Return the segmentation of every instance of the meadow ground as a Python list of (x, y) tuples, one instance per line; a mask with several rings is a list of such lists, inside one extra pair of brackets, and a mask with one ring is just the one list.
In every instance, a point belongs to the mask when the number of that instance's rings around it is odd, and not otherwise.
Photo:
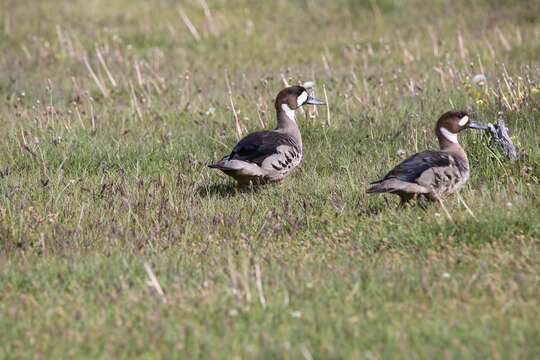
[[(0, 4), (0, 274), (0, 358), (173, 358), (540, 358), (540, 190), (540, 2), (500, 0), (458, 1), (381, 0), (287, 1), (210, 0), (168, 1), (89, 0), (59, 1), (3, 0)], [(440, 206), (400, 208), (392, 196), (366, 196), (365, 186), (400, 160), (399, 149), (409, 153), (437, 146), (431, 130), (438, 115), (452, 108), (471, 108), (479, 121), (491, 122), (502, 115), (521, 153), (514, 165), (488, 146), (487, 136), (469, 131), (460, 135), (471, 161), (472, 175), (461, 196), (474, 215), (455, 196)], [(298, 114), (304, 142), (304, 163), (283, 184), (235, 193), (231, 180), (205, 166), (228, 152), (240, 133), (274, 126), (273, 97), (285, 84), (314, 80), (316, 94), (330, 103), (313, 116)], [(470, 79), (483, 72), (487, 82), (473, 86)]]

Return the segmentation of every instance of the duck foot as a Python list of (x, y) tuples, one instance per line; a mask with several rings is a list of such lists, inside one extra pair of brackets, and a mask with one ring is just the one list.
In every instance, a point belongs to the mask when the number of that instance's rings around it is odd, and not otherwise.
[(404, 200), (406, 201), (401, 200), (398, 206), (400, 209), (404, 209), (412, 207), (411, 206), (411, 204), (409, 200)]
[(427, 211), (430, 205), (432, 205), (432, 203), (429, 199), (424, 196), (420, 196), (418, 199), (418, 204), (421, 209), (425, 211)]

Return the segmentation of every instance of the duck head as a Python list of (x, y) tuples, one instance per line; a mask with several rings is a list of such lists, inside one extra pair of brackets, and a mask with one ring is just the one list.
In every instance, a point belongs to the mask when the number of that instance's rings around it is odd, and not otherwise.
[(438, 120), (435, 128), (435, 132), (438, 138), (441, 149), (444, 149), (455, 144), (459, 144), (457, 134), (463, 130), (468, 129), (487, 130), (488, 126), (476, 122), (471, 119), (469, 114), (467, 111), (459, 110), (453, 110), (445, 113)]
[(278, 114), (282, 113), (290, 120), (294, 121), (294, 111), (300, 107), (307, 104), (314, 105), (325, 105), (325, 102), (312, 97), (304, 87), (296, 85), (288, 87), (280, 91), (277, 96), (275, 102), (276, 110)]

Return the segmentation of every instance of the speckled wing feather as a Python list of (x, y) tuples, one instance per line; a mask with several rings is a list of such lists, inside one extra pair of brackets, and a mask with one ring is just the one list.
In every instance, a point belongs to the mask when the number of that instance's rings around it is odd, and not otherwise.
[(395, 178), (400, 180), (413, 183), (418, 178), (427, 170), (434, 167), (442, 167), (450, 165), (450, 155), (447, 153), (439, 151), (426, 151), (417, 153), (404, 160), (395, 167), (382, 178), (372, 183), (373, 184), (379, 183), (385, 180)]
[(296, 149), (296, 151), (300, 151), (298, 145), (291, 137), (284, 134), (273, 131), (261, 131), (259, 132), (251, 133), (241, 140), (235, 147), (229, 157), (229, 160), (240, 160), (255, 163), (260, 166), (267, 157), (278, 152), (277, 147), (284, 145), (292, 147)]

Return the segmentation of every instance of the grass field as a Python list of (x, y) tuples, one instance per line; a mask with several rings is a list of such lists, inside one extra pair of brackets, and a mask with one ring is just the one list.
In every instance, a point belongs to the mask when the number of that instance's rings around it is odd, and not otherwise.
[[(412, 1), (396, 0), (278, 0), (274, 1), (220, 0), (85, 1), (3, 0), (0, 9), (0, 233), (0, 358), (457, 358), (540, 358), (540, 2), (502, 0)], [(514, 165), (488, 146), (487, 136), (467, 131), (459, 136), (471, 160), (471, 179), (460, 194), (473, 216), (456, 196), (439, 206), (399, 208), (397, 197), (365, 195), (366, 186), (400, 160), (399, 149), (409, 153), (437, 146), (432, 130), (438, 115), (453, 108), (471, 108), (479, 121), (492, 122), (502, 115), (521, 154)], [(298, 113), (304, 146), (304, 162), (283, 184), (236, 192), (231, 180), (205, 166), (223, 156), (247, 132), (275, 126), (273, 100), (281, 87), (314, 80), (316, 95), (330, 103), (313, 117)], [(482, 73), (488, 78), (484, 84), (472, 85), (472, 76)]]

